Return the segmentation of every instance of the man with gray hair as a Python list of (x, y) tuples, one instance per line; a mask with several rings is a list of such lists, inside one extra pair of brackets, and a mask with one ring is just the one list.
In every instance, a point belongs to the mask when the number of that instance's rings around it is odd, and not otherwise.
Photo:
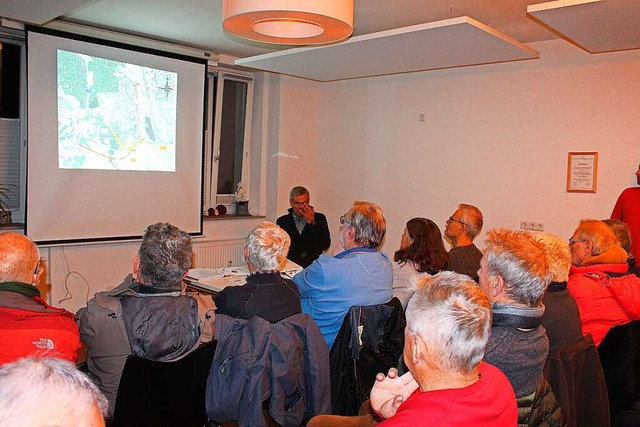
[(475, 245), (473, 241), (480, 232), (483, 225), (483, 217), (481, 212), (477, 207), (467, 204), (460, 204), (454, 214), (447, 219), (444, 233), (446, 238), (452, 246), (449, 252), (449, 263), (448, 270), (467, 275), (477, 282), (478, 278), (477, 272), (480, 265), (480, 260), (482, 257), (482, 253)]
[(94, 384), (71, 363), (60, 359), (50, 358), (23, 358), (18, 361), (3, 365), (0, 369), (0, 426), (5, 427), (14, 426), (29, 427), (52, 426), (68, 426), (101, 427), (105, 425), (103, 416), (107, 412), (108, 402)]
[(340, 245), (335, 256), (321, 255), (319, 259), (294, 277), (294, 281), (298, 287), (302, 300), (302, 311), (315, 319), (330, 349), (333, 344), (344, 318), (350, 307), (382, 304), (388, 302), (392, 297), (392, 284), (393, 278), (391, 261), (377, 249), (382, 244), (386, 230), (386, 221), (382, 210), (377, 204), (364, 201), (356, 201), (346, 213), (340, 217)]
[(143, 234), (141, 246), (133, 259), (133, 273), (127, 276), (122, 284), (110, 291), (97, 293), (80, 313), (80, 331), (82, 340), (87, 347), (87, 364), (90, 374), (109, 402), (109, 416), (113, 414), (120, 379), (127, 357), (131, 354), (151, 360), (168, 362), (184, 356), (201, 344), (212, 339), (212, 332), (205, 328), (205, 319), (210, 319), (215, 308), (210, 296), (185, 293), (185, 286), (182, 280), (186, 275), (192, 263), (192, 247), (190, 238), (187, 233), (168, 223), (156, 223), (148, 227)]
[(275, 223), (288, 233), (291, 239), (291, 246), (287, 258), (304, 268), (308, 266), (320, 256), (323, 252), (329, 248), (331, 243), (330, 234), (326, 218), (322, 213), (315, 212), (313, 206), (309, 205), (310, 199), (310, 193), (305, 187), (297, 186), (291, 189), (289, 196), (290, 207), (287, 214), (279, 217)]
[(552, 278), (544, 245), (534, 239), (530, 233), (505, 229), (496, 229), (488, 232), (486, 242), (487, 246), (478, 271), (480, 287), (484, 290), (492, 304), (493, 324), (484, 359), (502, 370), (509, 379), (518, 398), (528, 395), (536, 391), (543, 378), (543, 368), (548, 354), (549, 342), (544, 328), (541, 323), (544, 310), (542, 299)]
[(216, 295), (217, 314), (222, 314), (241, 319), (249, 319), (254, 316), (260, 317), (272, 323), (276, 323), (292, 315), (301, 313), (300, 296), (297, 287), (291, 280), (283, 278), (279, 271), (279, 267), (286, 257), (290, 242), (290, 238), (288, 234), (274, 223), (264, 221), (251, 230), (246, 238), (244, 248), (244, 255), (250, 275), (246, 279), (247, 283), (241, 286), (228, 286)]

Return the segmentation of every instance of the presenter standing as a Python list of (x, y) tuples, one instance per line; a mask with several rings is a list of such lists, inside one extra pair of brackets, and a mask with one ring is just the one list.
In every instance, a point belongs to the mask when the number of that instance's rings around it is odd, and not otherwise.
[(328, 249), (331, 243), (330, 234), (326, 218), (322, 213), (315, 212), (313, 206), (309, 205), (310, 199), (310, 193), (305, 187), (297, 186), (290, 190), (289, 200), (291, 208), (288, 209), (288, 214), (282, 216), (277, 219), (276, 223), (290, 235), (291, 239), (291, 246), (287, 258), (304, 268), (308, 266), (320, 256), (322, 252)]

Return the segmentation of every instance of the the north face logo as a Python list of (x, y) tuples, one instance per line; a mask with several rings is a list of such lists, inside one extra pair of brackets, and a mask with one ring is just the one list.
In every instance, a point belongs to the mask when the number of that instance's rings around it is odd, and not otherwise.
[(40, 349), (49, 350), (53, 350), (54, 348), (54, 341), (48, 338), (40, 338), (39, 340), (31, 342), (36, 348)]

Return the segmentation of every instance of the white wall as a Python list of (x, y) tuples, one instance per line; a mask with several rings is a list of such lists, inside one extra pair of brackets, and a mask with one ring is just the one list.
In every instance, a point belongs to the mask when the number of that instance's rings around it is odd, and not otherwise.
[[(384, 251), (391, 255), (397, 248), (405, 222), (416, 215), (431, 218), (443, 229), (445, 220), (462, 202), (478, 205), (485, 214), (485, 230), (499, 226), (518, 227), (522, 219), (544, 222), (546, 231), (568, 238), (581, 217), (607, 218), (621, 189), (634, 184), (634, 173), (640, 160), (640, 51), (590, 55), (561, 40), (531, 44), (542, 53), (540, 60), (327, 83), (318, 83), (290, 77), (261, 74), (257, 79), (257, 97), (253, 118), (257, 125), (253, 144), (265, 143), (263, 147), (252, 151), (252, 163), (263, 161), (264, 167), (252, 170), (252, 185), (256, 174), (261, 175), (260, 210), (272, 221), (288, 209), (288, 192), (293, 185), (305, 185), (310, 189), (314, 206), (328, 217), (334, 244), (337, 240), (338, 220), (353, 200), (376, 200), (385, 210), (389, 227)], [(60, 248), (42, 251), (48, 258), (52, 301), (55, 305), (65, 295), (64, 282), (68, 269), (79, 272), (89, 282), (89, 294), (115, 286), (128, 271), (139, 243), (74, 247)], [(599, 151), (598, 188), (595, 194), (565, 193), (568, 151)], [(241, 239), (258, 219), (205, 222), (205, 233), (209, 239)], [(74, 297), (59, 304), (73, 311), (84, 305), (88, 285), (74, 272), (66, 282)], [(418, 122), (419, 113), (426, 113), (426, 122)]]
[[(545, 223), (545, 231), (568, 238), (582, 217), (604, 218), (609, 215), (617, 196), (623, 188), (634, 184), (634, 173), (640, 160), (640, 50), (591, 56), (562, 40), (531, 44), (542, 53), (539, 60), (319, 84), (318, 135), (316, 161), (316, 207), (328, 214), (333, 236), (337, 236), (338, 218), (354, 200), (372, 200), (380, 204), (386, 212), (388, 231), (384, 251), (390, 254), (396, 251), (405, 222), (416, 215), (431, 218), (443, 229), (445, 220), (461, 202), (479, 206), (485, 215), (485, 230), (497, 227), (519, 227), (521, 220), (536, 220)], [(599, 151), (597, 194), (565, 193), (568, 151)], [(419, 113), (426, 113), (426, 122), (419, 122)], [(483, 247), (481, 234), (478, 246)]]

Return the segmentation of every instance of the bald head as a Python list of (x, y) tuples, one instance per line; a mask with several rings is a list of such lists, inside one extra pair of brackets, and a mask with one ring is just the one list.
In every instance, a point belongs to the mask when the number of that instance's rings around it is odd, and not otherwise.
[(0, 234), (0, 282), (15, 282), (32, 283), (34, 279), (34, 271), (39, 261), (39, 252), (37, 247), (28, 237), (17, 233), (7, 232)]

